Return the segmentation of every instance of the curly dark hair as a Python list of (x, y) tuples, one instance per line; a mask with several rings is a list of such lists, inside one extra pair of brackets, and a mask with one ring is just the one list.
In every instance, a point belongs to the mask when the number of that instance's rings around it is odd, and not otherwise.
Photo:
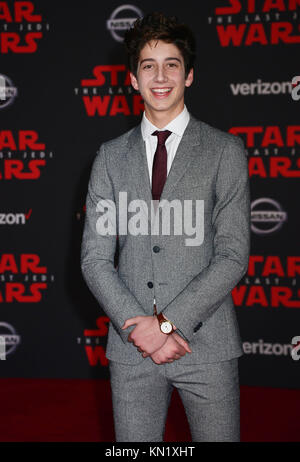
[(177, 16), (167, 17), (162, 13), (154, 12), (136, 20), (131, 28), (126, 31), (124, 39), (124, 43), (128, 59), (128, 65), (131, 72), (136, 76), (140, 53), (144, 46), (150, 41), (155, 40), (159, 40), (176, 45), (183, 57), (185, 66), (185, 78), (193, 67), (196, 54), (196, 41), (193, 33), (187, 25), (178, 22)]

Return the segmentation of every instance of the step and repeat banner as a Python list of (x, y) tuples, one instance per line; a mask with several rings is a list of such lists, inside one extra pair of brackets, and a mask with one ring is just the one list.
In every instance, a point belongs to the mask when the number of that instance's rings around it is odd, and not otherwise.
[(218, 128), (240, 136), (247, 148), (251, 189), (252, 229), (251, 254), (247, 273), (232, 292), (243, 341), (244, 355), (240, 361), (241, 384), (248, 385), (296, 388), (300, 386), (300, 250), (299, 246), (300, 108), (300, 0), (220, 0), (203, 2), (195, 1), (136, 1), (127, 4), (117, 1), (54, 2), (53, 1), (0, 1), (0, 358), (0, 377), (109, 378), (105, 353), (108, 319), (84, 282), (80, 267), (80, 250), (85, 212), (85, 200), (91, 165), (101, 143), (120, 135), (139, 123), (143, 109), (143, 99), (131, 88), (122, 41), (125, 29), (137, 18), (151, 11), (158, 11), (177, 16), (191, 27), (196, 36), (198, 48), (194, 83), (186, 92), (186, 105), (194, 116)]

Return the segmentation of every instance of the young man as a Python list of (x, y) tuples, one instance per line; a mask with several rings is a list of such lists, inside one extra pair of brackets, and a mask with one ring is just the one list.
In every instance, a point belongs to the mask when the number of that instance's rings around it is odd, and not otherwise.
[[(190, 29), (156, 12), (138, 20), (125, 36), (125, 44), (128, 52), (132, 86), (141, 93), (146, 107), (141, 124), (118, 138), (103, 144), (93, 163), (86, 202), (86, 218), (82, 244), (82, 271), (88, 286), (110, 318), (107, 352), (110, 368), (115, 428), (117, 441), (162, 441), (169, 402), (173, 386), (178, 389), (188, 418), (193, 441), (239, 441), (239, 400), (238, 357), (243, 354), (231, 292), (247, 270), (249, 253), (250, 213), (248, 168), (243, 144), (240, 139), (210, 126), (190, 115), (184, 103), (184, 90), (192, 84), (195, 41)], [(170, 228), (166, 231), (159, 220), (167, 217)], [(119, 254), (118, 267), (113, 264), (117, 244)], [(138, 220), (131, 214), (138, 203)], [(106, 233), (102, 227), (104, 217), (106, 222)], [(191, 238), (191, 229), (197, 237)]]

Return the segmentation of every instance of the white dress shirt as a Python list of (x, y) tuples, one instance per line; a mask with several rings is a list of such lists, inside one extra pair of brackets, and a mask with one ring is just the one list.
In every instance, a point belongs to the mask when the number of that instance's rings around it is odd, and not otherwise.
[[(152, 169), (155, 151), (156, 151), (158, 140), (158, 136), (152, 136), (152, 132), (157, 131), (168, 130), (172, 132), (172, 133), (167, 139), (165, 144), (167, 152), (167, 175), (168, 175), (178, 147), (182, 137), (190, 119), (189, 113), (185, 105), (183, 111), (174, 119), (163, 128), (159, 129), (148, 120), (144, 112), (141, 124), (141, 131), (144, 142), (145, 141), (147, 160), (150, 182), (150, 186), (152, 183)], [(155, 297), (154, 302), (155, 304)]]
[(157, 146), (158, 140), (157, 136), (150, 135), (155, 131), (169, 130), (173, 133), (167, 138), (165, 145), (167, 150), (167, 175), (168, 175), (179, 144), (190, 119), (190, 115), (185, 105), (183, 111), (179, 115), (163, 128), (159, 129), (148, 120), (144, 112), (141, 124), (141, 130), (143, 139), (145, 142), (148, 167), (150, 180), (150, 184), (152, 184), (152, 168), (154, 156)]

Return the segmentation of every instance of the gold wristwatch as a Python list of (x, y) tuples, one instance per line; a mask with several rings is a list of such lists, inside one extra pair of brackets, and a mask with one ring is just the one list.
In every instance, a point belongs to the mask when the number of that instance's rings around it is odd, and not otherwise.
[(172, 323), (168, 320), (166, 319), (162, 313), (160, 313), (156, 315), (159, 323), (161, 332), (168, 335), (172, 334), (175, 330)]

